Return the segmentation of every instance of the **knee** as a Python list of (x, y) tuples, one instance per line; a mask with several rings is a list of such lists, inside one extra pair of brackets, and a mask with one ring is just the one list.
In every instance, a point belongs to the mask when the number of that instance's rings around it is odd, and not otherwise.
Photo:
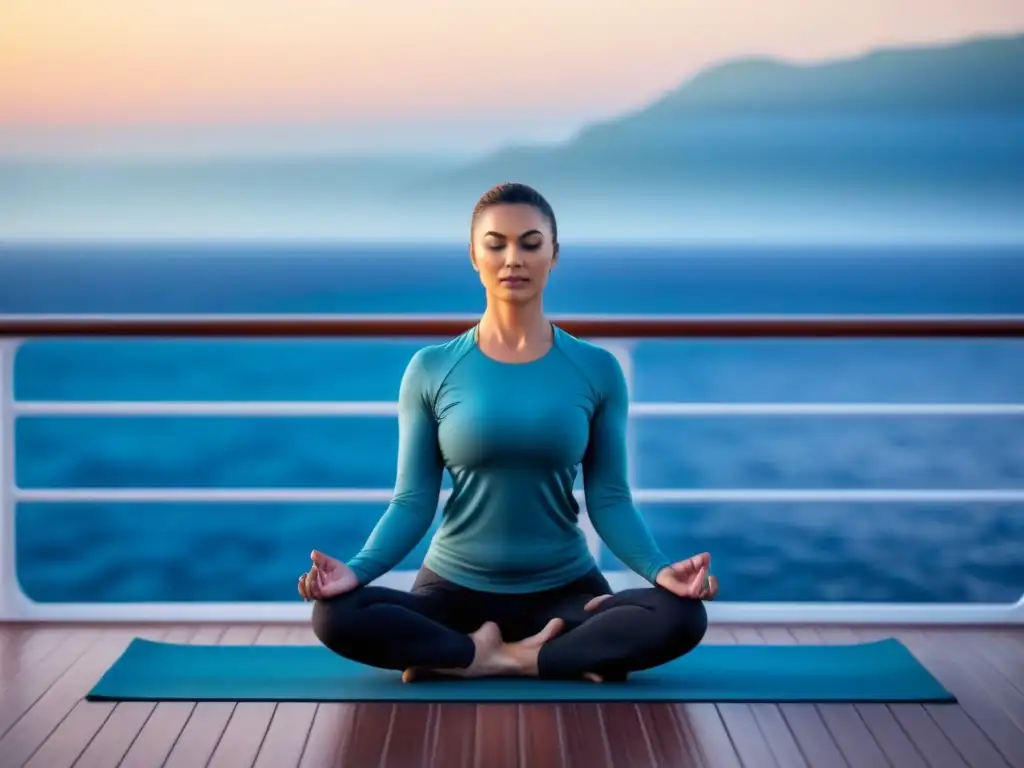
[(706, 634), (708, 626), (707, 612), (704, 603), (699, 599), (679, 597), (661, 588), (654, 588), (652, 596), (653, 608), (657, 618), (658, 633), (667, 653), (673, 656), (685, 654), (700, 644)]
[(354, 632), (360, 625), (357, 614), (363, 602), (358, 590), (340, 596), (315, 602), (312, 613), (312, 629), (318, 640), (327, 647), (340, 653), (344, 653), (352, 643)]

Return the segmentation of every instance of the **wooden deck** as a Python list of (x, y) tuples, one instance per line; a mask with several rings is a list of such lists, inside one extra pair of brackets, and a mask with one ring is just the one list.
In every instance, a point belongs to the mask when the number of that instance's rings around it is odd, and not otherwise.
[(957, 705), (730, 704), (494, 705), (243, 703), (88, 703), (82, 697), (133, 636), (197, 643), (274, 644), (315, 642), (309, 628), (289, 625), (94, 627), (96, 626), (0, 626), (0, 766), (111, 768), (115, 766), (186, 768), (208, 766), (278, 768), (326, 766), (423, 766), (500, 768), (578, 766), (588, 768), (661, 766), (879, 768), (1024, 767), (1024, 629), (907, 629), (750, 626), (715, 626), (709, 631), (708, 643), (842, 643), (895, 635), (961, 700)]

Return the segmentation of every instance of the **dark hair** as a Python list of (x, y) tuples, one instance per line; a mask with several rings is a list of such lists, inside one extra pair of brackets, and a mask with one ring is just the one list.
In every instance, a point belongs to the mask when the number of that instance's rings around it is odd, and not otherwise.
[(546, 199), (535, 189), (525, 184), (514, 182), (506, 182), (494, 186), (483, 195), (474, 207), (471, 222), (471, 231), (481, 213), (491, 206), (502, 204), (522, 204), (531, 206), (538, 210), (548, 221), (551, 228), (552, 239), (554, 243), (558, 242), (556, 218), (553, 209)]

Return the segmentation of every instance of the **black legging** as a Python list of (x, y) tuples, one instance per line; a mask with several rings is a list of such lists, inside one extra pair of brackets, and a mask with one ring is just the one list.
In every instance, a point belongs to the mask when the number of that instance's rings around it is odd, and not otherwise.
[(515, 641), (538, 633), (553, 617), (565, 620), (564, 631), (542, 647), (538, 661), (540, 678), (579, 679), (588, 671), (616, 681), (632, 672), (655, 667), (689, 652), (700, 643), (708, 627), (704, 604), (698, 599), (680, 598), (660, 587), (628, 589), (602, 602), (595, 611), (582, 610), (589, 599), (613, 591), (598, 569), (563, 587), (530, 594), (485, 593), (460, 587), (423, 568), (410, 592), (368, 585), (336, 598), (317, 601), (313, 613), (313, 629), (322, 644), (344, 657), (379, 668), (402, 670), (412, 667), (440, 669), (467, 667), (473, 660), (476, 648), (468, 635), (489, 620), (499, 625), (504, 641)]

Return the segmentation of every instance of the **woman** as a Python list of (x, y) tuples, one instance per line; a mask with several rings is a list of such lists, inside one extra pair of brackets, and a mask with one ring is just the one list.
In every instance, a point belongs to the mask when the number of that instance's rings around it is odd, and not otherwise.
[[(632, 502), (626, 471), (627, 388), (621, 368), (610, 352), (569, 335), (544, 318), (542, 294), (559, 254), (555, 216), (546, 199), (525, 184), (503, 184), (485, 193), (473, 211), (469, 257), (486, 291), (486, 310), (475, 328), (446, 343), (427, 347), (414, 354), (400, 384), (398, 469), (393, 500), (360, 552), (345, 564), (314, 551), (310, 570), (298, 579), (301, 597), (314, 600), (313, 627), (322, 643), (342, 656), (376, 667), (402, 670), (406, 682), (423, 673), (469, 677), (511, 675), (567, 679), (622, 680), (631, 672), (657, 666), (692, 650), (702, 640), (708, 622), (702, 601), (718, 593), (707, 552), (674, 564), (660, 552)], [(587, 511), (596, 531), (622, 562), (654, 585), (612, 594), (579, 529), (573, 487), (578, 467), (582, 468)], [(395, 567), (427, 533), (434, 517), (445, 467), (453, 478), (453, 492), (415, 583), (410, 592), (365, 585)]]

